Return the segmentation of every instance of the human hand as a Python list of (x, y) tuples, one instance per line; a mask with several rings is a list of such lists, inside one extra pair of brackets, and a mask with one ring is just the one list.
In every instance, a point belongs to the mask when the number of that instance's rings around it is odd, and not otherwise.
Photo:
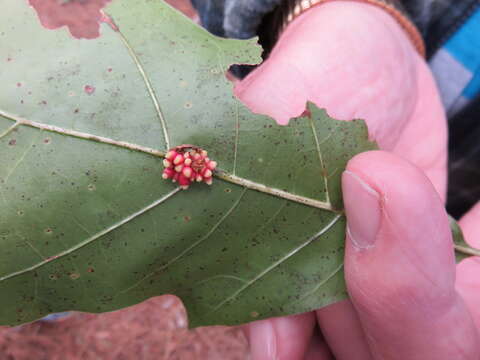
[(334, 1), (309, 9), (290, 24), (284, 32), (267, 60), (245, 79), (236, 85), (235, 93), (254, 112), (270, 115), (281, 124), (286, 124), (290, 118), (299, 116), (304, 110), (307, 99), (328, 110), (329, 115), (337, 119), (346, 120), (361, 118), (366, 120), (371, 138), (377, 141), (381, 149), (400, 154), (422, 169), (432, 182), (443, 199), (446, 191), (447, 126), (443, 109), (431, 74), (424, 60), (420, 58), (402, 29), (390, 15), (375, 6), (349, 1)]
[[(374, 152), (360, 155), (351, 161), (343, 178), (343, 187), (348, 223), (354, 238), (376, 239), (375, 246), (359, 249), (347, 235), (345, 266), (346, 279), (352, 301), (344, 301), (311, 313), (256, 322), (249, 325), (248, 330), (253, 359), (331, 359), (333, 355), (338, 359), (429, 359), (476, 358), (478, 351), (478, 337), (469, 312), (454, 287), (455, 268), (449, 227), (442, 201), (445, 197), (446, 179), (446, 122), (432, 77), (424, 61), (418, 56), (401, 29), (389, 15), (372, 6), (359, 3), (338, 1), (319, 6), (306, 12), (290, 25), (267, 61), (247, 78), (236, 86), (236, 94), (254, 111), (270, 115), (282, 123), (303, 113), (307, 99), (327, 109), (331, 116), (341, 119), (364, 118), (368, 124), (370, 136), (384, 149), (408, 159), (410, 164), (388, 153)], [(472, 287), (473, 274), (480, 271), (480, 264), (465, 266), (465, 282), (457, 290), (472, 303), (476, 299)], [(412, 163), (421, 169), (435, 187), (436, 193), (428, 181)], [(311, 337), (317, 323), (321, 331)]]
[[(464, 260), (459, 269), (459, 279), (455, 290), (455, 265), (449, 222), (441, 200), (431, 183), (417, 167), (395, 155), (380, 151), (359, 154), (349, 162), (341, 180), (348, 222), (345, 262), (345, 275), (350, 300), (334, 304), (311, 313), (260, 321), (249, 324), (248, 331), (253, 360), (284, 359), (315, 359), (319, 360), (334, 359), (423, 359), (447, 360), (454, 359), (478, 359), (480, 352), (480, 339), (474, 321), (479, 324), (478, 298), (480, 261), (472, 259)], [(475, 232), (479, 235), (480, 226), (467, 216), (462, 222), (468, 236)], [(312, 333), (316, 324), (320, 331)]]

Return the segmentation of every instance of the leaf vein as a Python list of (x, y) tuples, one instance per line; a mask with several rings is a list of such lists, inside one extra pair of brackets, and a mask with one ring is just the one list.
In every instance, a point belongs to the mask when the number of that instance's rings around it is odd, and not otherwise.
[(159, 103), (155, 92), (152, 85), (138, 56), (126, 38), (120, 30), (115, 32), (119, 34), (120, 38), (127, 49), (141, 75), (143, 79), (148, 92), (154, 106), (156, 112), (161, 124), (167, 150), (170, 149), (170, 141), (168, 132), (167, 127), (167, 123)]
[[(309, 120), (314, 138), (317, 151), (320, 163), (321, 166), (323, 171), (326, 171), (326, 169), (320, 147), (320, 143), (317, 134), (316, 130), (315, 125), (312, 118), (310, 117), (309, 116)], [(322, 176), (324, 180), (325, 191), (326, 197), (325, 201), (330, 204), (330, 199), (328, 185), (328, 178), (322, 174)]]
[(0, 282), (35, 270), (43, 266), (52, 261), (70, 254), (79, 249), (91, 243), (125, 224), (159, 205), (167, 200), (182, 189), (178, 187), (152, 203), (105, 229), (93, 235), (72, 247), (33, 265), (23, 269), (0, 277)]
[(111, 145), (149, 154), (154, 156), (161, 157), (165, 157), (165, 152), (160, 151), (152, 148), (119, 140), (115, 140), (110, 138), (60, 127), (53, 125), (46, 124), (26, 119), (16, 115), (8, 113), (0, 109), (0, 115), (8, 119), (16, 121), (20, 125), (26, 126), (67, 136), (69, 136)]
[(235, 101), (235, 114), (236, 118), (235, 125), (235, 134), (234, 153), (234, 158), (233, 169), (232, 171), (233, 175), (236, 175), (236, 170), (238, 153), (239, 135), (239, 126), (240, 126), (239, 122), (239, 118), (238, 101)]
[(34, 142), (35, 142), (38, 137), (38, 135), (36, 136), (34, 136), (31, 143), (30, 144), (25, 150), (21, 156), (18, 160), (10, 170), (7, 174), (4, 180), (4, 184), (6, 185), (10, 177), (18, 167), (25, 159), (28, 153), (32, 150)]
[(244, 189), (238, 198), (231, 207), (219, 220), (203, 237), (198, 240), (181, 252), (176, 256), (164, 265), (163, 265), (146, 275), (141, 279), (137, 282), (128, 288), (119, 292), (118, 294), (122, 294), (128, 292), (132, 290), (141, 284), (141, 283), (160, 271), (163, 271), (181, 258), (187, 253), (202, 243), (210, 237), (216, 230), (233, 212), (238, 206), (247, 190), (245, 187)]
[(0, 135), (0, 139), (6, 136), (21, 124), (18, 122), (16, 122), (8, 128), (3, 132)]
[(312, 289), (308, 291), (299, 298), (296, 302), (299, 302), (303, 300), (309, 296), (313, 294), (330, 280), (337, 274), (340, 272), (344, 265), (342, 261), (336, 269), (319, 283)]
[(268, 273), (274, 269), (294, 255), (317, 239), (333, 227), (341, 217), (342, 215), (339, 214), (334, 217), (330, 223), (317, 233), (311, 237), (304, 243), (297, 247), (293, 249), (288, 253), (277, 261), (272, 264), (262, 271), (256, 276), (250, 280), (228, 297), (224, 300), (217, 304), (210, 313), (218, 311), (220, 308), (237, 297), (241, 293), (256, 282), (262, 278)]

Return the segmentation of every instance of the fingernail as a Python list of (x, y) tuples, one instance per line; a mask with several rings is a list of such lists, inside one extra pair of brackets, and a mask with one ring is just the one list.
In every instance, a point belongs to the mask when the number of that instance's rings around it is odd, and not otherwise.
[(251, 354), (252, 360), (277, 360), (277, 347), (275, 330), (271, 321), (267, 320), (261, 320), (250, 324), (250, 342)]
[(359, 249), (367, 249), (373, 247), (375, 243), (381, 219), (380, 196), (376, 191), (356, 174), (350, 171), (344, 171), (342, 178), (342, 188), (347, 219), (347, 236), (352, 242), (355, 247)]

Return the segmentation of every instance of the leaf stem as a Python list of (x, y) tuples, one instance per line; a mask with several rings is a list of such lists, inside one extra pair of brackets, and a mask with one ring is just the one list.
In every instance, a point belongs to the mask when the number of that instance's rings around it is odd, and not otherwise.
[(454, 246), (455, 250), (456, 251), (463, 254), (471, 256), (479, 256), (480, 258), (480, 250), (478, 249), (473, 248), (459, 245), (455, 244)]

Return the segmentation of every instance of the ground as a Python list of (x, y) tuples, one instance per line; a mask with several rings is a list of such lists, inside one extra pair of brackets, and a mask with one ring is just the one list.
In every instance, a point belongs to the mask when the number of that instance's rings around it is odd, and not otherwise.
[(201, 328), (188, 331), (185, 312), (179, 300), (175, 297), (166, 295), (154, 298), (135, 306), (118, 311), (98, 315), (79, 313), (74, 313), (69, 317), (53, 322), (38, 321), (33, 323), (13, 328), (0, 328), (0, 360), (131, 360), (243, 360), (248, 358), (245, 338), (239, 329), (223, 327)]
[[(241, 331), (234, 328), (219, 327), (188, 330), (186, 314), (180, 301), (175, 297), (167, 295), (151, 299), (141, 304), (115, 312), (97, 315), (80, 313), (73, 313), (69, 316), (54, 322), (39, 321), (29, 324), (12, 328), (0, 327), (0, 360), (128, 360), (132, 359), (139, 360), (240, 360), (248, 359), (247, 343)], [(195, 15), (188, 0), (169, 0), (167, 1), (191, 17)]]

